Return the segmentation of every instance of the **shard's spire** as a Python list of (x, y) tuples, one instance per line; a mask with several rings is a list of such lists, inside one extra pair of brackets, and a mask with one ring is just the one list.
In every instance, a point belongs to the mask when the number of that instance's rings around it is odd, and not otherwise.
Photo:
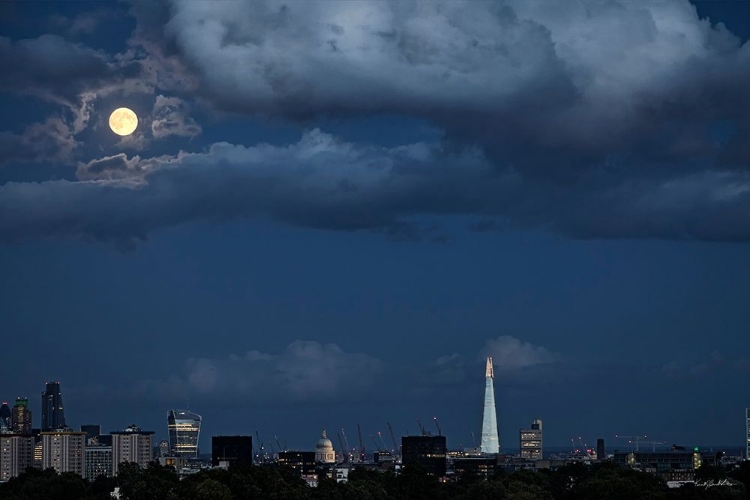
[(499, 442), (494, 393), (494, 370), (491, 356), (488, 357), (486, 367), (486, 379), (482, 430), (480, 450), (483, 453), (499, 453)]

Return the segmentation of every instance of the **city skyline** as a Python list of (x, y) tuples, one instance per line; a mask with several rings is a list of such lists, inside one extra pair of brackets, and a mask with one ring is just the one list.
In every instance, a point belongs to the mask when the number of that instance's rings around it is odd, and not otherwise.
[[(0, 2), (0, 312), (2, 336), (0, 402), (27, 398), (35, 427), (95, 423), (107, 432), (136, 424), (167, 440), (166, 411), (189, 407), (202, 416), (201, 448), (211, 435), (259, 434), (305, 448), (325, 429), (372, 433), (418, 434), (418, 423), (437, 417), (451, 447), (480, 445), (485, 359), (494, 359), (494, 393), (501, 446), (515, 449), (519, 430), (537, 419), (544, 422), (544, 447), (566, 447), (573, 438), (614, 440), (614, 435), (645, 435), (674, 444), (745, 446), (750, 367), (747, 298), (750, 294), (750, 124), (750, 97), (750, 2), (570, 1), (548, 9), (530, 1), (468, 2), (216, 2), (169, 0), (162, 2)], [(61, 381), (63, 400), (39, 406), (44, 383)]]
[[(67, 432), (84, 435), (84, 442), (98, 434), (132, 436), (143, 434), (153, 446), (148, 447), (149, 453), (165, 444), (168, 451), (172, 456), (187, 458), (197, 458), (202, 455), (210, 438), (204, 435), (204, 442), (200, 440), (203, 418), (190, 410), (171, 409), (167, 412), (166, 439), (153, 440), (150, 435), (161, 436), (159, 431), (143, 430), (135, 424), (102, 433), (102, 426), (98, 424), (63, 425), (57, 428), (44, 430), (31, 425), (27, 399), (18, 397), (14, 409), (22, 409), (17, 426), (4, 431), (5, 435), (29, 436), (43, 433)], [(499, 428), (494, 401), (494, 364), (489, 356), (484, 364), (485, 384), (480, 441), (476, 442), (476, 434), (470, 430), (472, 442), (453, 436), (453, 441), (447, 440), (449, 449), (474, 450), (483, 454), (512, 453), (518, 452), (524, 458), (540, 458), (542, 451), (542, 421), (536, 418), (528, 429), (520, 428), (520, 443), (497, 447), (498, 433), (492, 433), (492, 428)], [(618, 434), (610, 435), (600, 433), (595, 446), (589, 431), (586, 436), (570, 436), (570, 443), (545, 445), (545, 449), (576, 454), (598, 451), (605, 441), (611, 449), (626, 449), (632, 447), (637, 450), (639, 443), (661, 449), (670, 447), (669, 441), (653, 441), (658, 437), (641, 434), (634, 436)], [(748, 453), (750, 447), (750, 407), (744, 413), (747, 440), (743, 437), (731, 443), (702, 443), (699, 438), (694, 437), (684, 443), (674, 443), (670, 446), (696, 445), (732, 449)], [(307, 450), (311, 448), (309, 443), (292, 442), (291, 446), (284, 437), (282, 447), (277, 428), (265, 435), (265, 450)], [(400, 437), (411, 436), (445, 436), (436, 416), (433, 429), (424, 426), (416, 419), (417, 431), (397, 432)], [(59, 396), (61, 382), (47, 383), (43, 393), (42, 404), (46, 401), (46, 395), (51, 389)], [(337, 453), (343, 453), (341, 446), (334, 446), (323, 429), (322, 437), (318, 442), (318, 448), (323, 439)], [(244, 427), (241, 432), (235, 431), (233, 435), (250, 435), (254, 433), (260, 439), (257, 428)], [(381, 440), (384, 433), (381, 426), (369, 434), (374, 443), (376, 433)], [(535, 447), (539, 450), (537, 455), (525, 456), (525, 450)], [(344, 426), (339, 434), (340, 445), (346, 440)], [(391, 424), (387, 421), (388, 432), (392, 432)], [(360, 423), (356, 423), (357, 431), (361, 433)], [(347, 454), (359, 447), (348, 448)], [(366, 446), (369, 453), (376, 451)], [(232, 433), (212, 435), (231, 435)]]

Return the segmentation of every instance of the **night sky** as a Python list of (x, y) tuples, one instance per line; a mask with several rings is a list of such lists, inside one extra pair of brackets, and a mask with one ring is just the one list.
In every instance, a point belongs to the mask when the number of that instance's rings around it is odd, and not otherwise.
[[(202, 448), (213, 433), (254, 433), (310, 450), (324, 427), (332, 434), (344, 426), (352, 445), (360, 422), (367, 442), (390, 421), (397, 434), (417, 433), (417, 417), (429, 427), (437, 415), (451, 447), (472, 444), (471, 432), (480, 434), (485, 355), (494, 356), (501, 447), (518, 447), (518, 429), (542, 418), (547, 446), (603, 437), (614, 448), (614, 434), (646, 434), (659, 441), (689, 445), (742, 445), (750, 393), (750, 2), (625, 1), (509, 2), (455, 1), (253, 2), (176, 0), (168, 2), (0, 2), (0, 400), (29, 396), (36, 426), (40, 423), (39, 403), (45, 380), (61, 381), (69, 426), (99, 422), (107, 432), (135, 423), (165, 439), (167, 409), (189, 407), (204, 417)], [(122, 138), (109, 130), (108, 116), (116, 107), (130, 107), (141, 120), (135, 134)]]

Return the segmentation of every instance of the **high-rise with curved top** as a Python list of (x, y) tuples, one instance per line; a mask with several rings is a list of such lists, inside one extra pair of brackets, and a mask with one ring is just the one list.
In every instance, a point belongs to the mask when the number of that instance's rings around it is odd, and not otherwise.
[(486, 366), (486, 379), (481, 440), (480, 451), (483, 453), (499, 453), (500, 446), (499, 441), (494, 392), (494, 370), (491, 356), (488, 356)]
[(59, 382), (47, 382), (45, 390), (42, 394), (42, 417), (41, 430), (46, 432), (65, 428), (66, 424), (61, 392)]
[(179, 410), (175, 409), (168, 412), (168, 432), (171, 451), (175, 456), (184, 457), (197, 458), (200, 429), (202, 417), (187, 410)]

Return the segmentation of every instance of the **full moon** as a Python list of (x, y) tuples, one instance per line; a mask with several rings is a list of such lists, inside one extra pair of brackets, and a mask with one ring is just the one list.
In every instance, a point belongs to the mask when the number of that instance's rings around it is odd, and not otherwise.
[(131, 110), (127, 108), (118, 108), (112, 112), (109, 118), (109, 125), (113, 132), (121, 136), (126, 136), (132, 134), (137, 127), (138, 123), (137, 115)]

